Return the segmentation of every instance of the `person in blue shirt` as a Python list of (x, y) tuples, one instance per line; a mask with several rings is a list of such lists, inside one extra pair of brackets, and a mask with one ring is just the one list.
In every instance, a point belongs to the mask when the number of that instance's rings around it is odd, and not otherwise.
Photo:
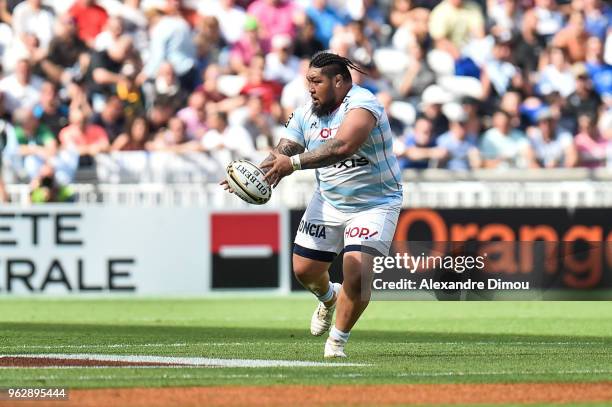
[(466, 126), (468, 119), (467, 114), (462, 110), (452, 111), (452, 114), (448, 114), (450, 123), (449, 131), (438, 137), (436, 141), (438, 147), (444, 149), (446, 152), (444, 167), (451, 170), (462, 171), (480, 167), (480, 157), (477, 145), (477, 135), (469, 133)]
[(404, 139), (404, 150), (399, 159), (401, 169), (423, 169), (435, 167), (440, 159), (444, 157), (446, 153), (444, 149), (436, 146), (436, 142), (433, 136), (432, 129), (432, 124), (430, 120), (424, 116), (420, 116), (415, 122), (413, 130), (407, 133)]
[(312, 5), (306, 9), (306, 14), (313, 22), (316, 28), (315, 35), (318, 40), (326, 47), (329, 46), (329, 42), (333, 35), (334, 28), (338, 25), (343, 25), (348, 22), (346, 17), (327, 3), (327, 0), (313, 0)]

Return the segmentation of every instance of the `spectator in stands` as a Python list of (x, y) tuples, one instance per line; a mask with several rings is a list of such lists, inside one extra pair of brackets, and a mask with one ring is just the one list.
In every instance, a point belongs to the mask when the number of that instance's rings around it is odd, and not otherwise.
[(256, 18), (262, 30), (261, 37), (263, 40), (270, 41), (276, 35), (285, 35), (293, 37), (295, 34), (296, 21), (300, 20), (300, 11), (296, 2), (288, 0), (256, 0), (251, 3), (247, 9), (248, 14)]
[(431, 36), (435, 43), (435, 47), (448, 53), (456, 60), (460, 57), (462, 48), (474, 38), (478, 39), (483, 38), (485, 34), (484, 27), (484, 19), (481, 8), (475, 3), (469, 0), (444, 0), (432, 10), (429, 21), (429, 31)]
[(147, 106), (159, 104), (171, 106), (174, 112), (184, 105), (189, 94), (181, 87), (179, 79), (175, 74), (172, 64), (168, 62), (163, 62), (159, 67), (154, 81), (148, 80), (143, 86), (143, 91), (145, 95)]
[(513, 81), (517, 80), (517, 76), (520, 76), (520, 71), (511, 63), (512, 47), (512, 37), (508, 34), (501, 36), (495, 37), (495, 43), (493, 47), (492, 58), (486, 62), (481, 72), (481, 80), (483, 87), (483, 99), (494, 98), (500, 98), (511, 86)]
[(596, 37), (602, 41), (603, 41), (612, 23), (612, 7), (609, 3), (605, 4), (600, 0), (585, 0), (582, 2), (584, 7), (582, 11), (585, 13), (585, 27), (587, 32), (592, 36)]
[(468, 96), (460, 98), (459, 102), (467, 116), (468, 117), (466, 125), (466, 129), (469, 134), (474, 134), (478, 135), (482, 133), (483, 127), (483, 123), (482, 114), (480, 111), (481, 103), (478, 99)]
[(349, 53), (349, 57), (360, 64), (372, 69), (375, 68), (373, 61), (374, 44), (366, 34), (366, 23), (363, 19), (358, 21), (350, 21), (346, 26), (346, 35), (351, 38), (351, 48)]
[(611, 140), (605, 139), (598, 130), (593, 116), (583, 113), (578, 116), (578, 134), (575, 136), (574, 141), (578, 156), (578, 166), (590, 168), (605, 166), (608, 152), (612, 144)]
[(128, 126), (127, 132), (121, 134), (115, 139), (110, 148), (111, 151), (142, 151), (146, 149), (147, 144), (150, 140), (149, 124), (145, 117), (141, 116), (136, 116)]
[(565, 167), (574, 167), (577, 161), (577, 154), (573, 143), (573, 139), (570, 133), (558, 127), (552, 112), (549, 108), (542, 108), (537, 115), (537, 126), (529, 129), (528, 134), (537, 166), (544, 168)]
[(195, 66), (197, 76), (195, 86), (201, 85), (202, 81), (202, 75), (207, 66), (213, 63), (217, 63), (222, 59), (226, 59), (226, 50), (227, 44), (221, 35), (218, 20), (214, 17), (202, 17), (199, 22), (193, 40), (196, 51)]
[(399, 94), (408, 99), (412, 100), (421, 96), (427, 87), (435, 83), (436, 75), (429, 65), (425, 56), (425, 50), (423, 46), (414, 39), (407, 44), (407, 50), (411, 57), (410, 63), (403, 75), (399, 88)]
[(126, 34), (116, 42), (114, 46), (103, 51), (97, 52), (92, 55), (88, 70), (85, 79), (85, 85), (90, 93), (94, 110), (99, 111), (101, 110), (107, 97), (115, 92), (116, 86), (126, 78), (121, 71), (125, 60), (131, 55), (132, 49), (132, 41)]
[(511, 116), (504, 111), (499, 110), (494, 113), (492, 119), (493, 127), (485, 132), (480, 142), (479, 150), (482, 156), (483, 163), (483, 167), (488, 168), (502, 168), (515, 167), (522, 168), (526, 167), (530, 159), (529, 142), (524, 133), (517, 129), (511, 126)]
[(537, 27), (538, 21), (536, 15), (532, 13), (526, 13), (523, 17), (521, 24), (521, 31), (513, 50), (514, 59), (518, 67), (527, 73), (532, 75), (537, 70), (540, 56), (543, 53), (544, 45), (539, 39), (537, 33)]
[(527, 19), (535, 18), (535, 32), (542, 44), (548, 44), (555, 34), (563, 27), (564, 19), (562, 13), (557, 10), (557, 4), (555, 0), (535, 0), (535, 6), (526, 12), (525, 17)]
[(499, 104), (499, 110), (501, 110), (508, 114), (510, 118), (510, 127), (518, 129), (523, 129), (527, 126), (525, 126), (521, 117), (520, 109), (522, 101), (522, 97), (520, 93), (516, 91), (507, 91), (503, 96)]
[(206, 108), (207, 98), (203, 91), (195, 91), (189, 96), (188, 103), (186, 107), (178, 111), (177, 116), (185, 123), (187, 135), (190, 140), (200, 140), (207, 130), (206, 119)]
[(31, 34), (35, 35), (43, 49), (47, 49), (53, 35), (53, 28), (55, 17), (53, 12), (50, 8), (43, 5), (41, 0), (25, 0), (17, 5), (13, 11), (12, 24), (14, 34), (23, 39), (24, 34)]
[(40, 102), (33, 109), (34, 114), (42, 124), (46, 125), (57, 138), (58, 133), (68, 124), (68, 107), (62, 103), (59, 97), (56, 85), (52, 82), (46, 81), (41, 85)]
[(96, 36), (102, 31), (108, 19), (108, 15), (105, 9), (97, 4), (96, 5), (96, 0), (75, 0), (74, 4), (70, 8), (68, 12), (70, 16), (74, 18), (76, 24), (77, 34), (80, 39), (87, 44), (90, 48), (94, 48)]
[(436, 146), (445, 150), (444, 163), (445, 168), (456, 171), (462, 171), (480, 167), (480, 158), (477, 146), (477, 135), (473, 134), (468, 134), (466, 127), (468, 117), (460, 104), (449, 104), (446, 110), (446, 115), (450, 123), (449, 131), (439, 136), (436, 142)]
[(218, 111), (214, 105), (209, 105), (209, 110), (207, 113), (209, 130), (202, 139), (201, 144), (201, 150), (212, 153), (222, 162), (228, 162), (236, 158), (249, 158), (254, 156), (255, 151), (255, 147), (252, 139), (248, 132), (241, 126), (230, 126), (228, 122), (227, 114), (223, 112)]
[(110, 145), (108, 136), (103, 128), (99, 125), (87, 123), (87, 118), (83, 111), (78, 107), (71, 107), (69, 113), (69, 125), (64, 128), (59, 134), (59, 138), (62, 148), (71, 151), (75, 151), (80, 158), (79, 163), (79, 167), (85, 167), (93, 165), (93, 157), (99, 153), (108, 151)]
[(567, 129), (575, 133), (577, 126), (577, 119), (579, 115), (584, 114), (594, 117), (597, 116), (599, 107), (601, 104), (601, 99), (597, 93), (592, 89), (592, 84), (585, 65), (581, 63), (573, 66), (572, 70), (576, 79), (576, 89), (572, 94), (568, 96), (565, 102), (562, 114), (565, 119), (564, 122), (572, 125)]
[(73, 80), (80, 80), (86, 68), (84, 62), (90, 63), (88, 54), (84, 54), (87, 48), (84, 42), (77, 36), (76, 32), (74, 19), (69, 15), (58, 16), (54, 28), (54, 35), (50, 43), (47, 56), (41, 63), (41, 67), (46, 77), (56, 83), (61, 83), (66, 84)]
[(248, 68), (251, 64), (253, 59), (257, 56), (264, 56), (269, 50), (269, 41), (265, 40), (260, 36), (259, 25), (257, 21), (254, 17), (248, 16), (246, 20), (243, 35), (232, 47), (230, 55), (230, 67), (232, 71), (237, 74), (245, 74), (248, 72)]
[(264, 111), (264, 104), (262, 98), (257, 95), (253, 95), (248, 98), (247, 107), (247, 117), (243, 125), (244, 129), (248, 132), (252, 139), (252, 143), (256, 146), (257, 150), (265, 151), (270, 149), (276, 145), (273, 135), (273, 130), (275, 123), (274, 117)]
[(300, 60), (292, 54), (291, 43), (291, 37), (279, 34), (273, 37), (271, 44), (272, 51), (265, 56), (265, 64), (264, 77), (268, 80), (277, 82), (283, 85), (288, 83), (296, 77), (300, 70)]
[(504, 1), (487, 2), (493, 7), (488, 7), (487, 13), (491, 26), (490, 30), (493, 35), (497, 37), (502, 36), (513, 35), (519, 32), (523, 18), (523, 11), (517, 0), (502, 0)]
[(60, 184), (57, 180), (53, 167), (49, 165), (46, 165), (42, 167), (40, 174), (31, 182), (30, 202), (36, 204), (70, 202), (74, 201), (74, 193), (68, 186)]
[(168, 122), (167, 128), (157, 133), (157, 134), (152, 142), (146, 143), (147, 150), (156, 151), (160, 151), (178, 153), (182, 153), (192, 151), (196, 151), (199, 147), (199, 143), (192, 143), (188, 138), (186, 131), (186, 127), (182, 120), (177, 117), (172, 117)]
[(13, 168), (18, 171), (24, 169), (29, 179), (33, 179), (37, 177), (43, 165), (51, 162), (56, 153), (58, 145), (55, 137), (48, 127), (40, 123), (33, 113), (31, 108), (24, 107), (16, 110), (13, 116), (13, 121), (15, 125), (14, 131), (8, 134), (6, 150), (6, 156), (12, 159)]
[(262, 98), (264, 105), (264, 110), (277, 118), (281, 116), (282, 112), (278, 103), (282, 90), (282, 86), (277, 82), (264, 79), (264, 62), (263, 57), (258, 57), (253, 59), (249, 71), (247, 82), (239, 93), (244, 96), (257, 95)]
[[(599, 38), (595, 37), (591, 37), (587, 40), (586, 47), (586, 67), (593, 84), (593, 87), (598, 94), (603, 98), (612, 98), (612, 63), (604, 61), (603, 44)], [(609, 37), (612, 38), (612, 29)], [(610, 40), (608, 42), (612, 43)]]
[(39, 101), (41, 88), (43, 82), (42, 78), (32, 74), (30, 63), (27, 59), (20, 59), (17, 63), (14, 73), (6, 76), (0, 80), (0, 92), (4, 92), (4, 101), (6, 110), (10, 113), (21, 107), (27, 107), (31, 108)]
[(188, 91), (193, 89), (198, 79), (198, 73), (196, 69), (196, 50), (192, 38), (191, 28), (185, 19), (176, 11), (165, 13), (159, 9), (151, 14), (150, 22), (151, 26), (150, 34), (149, 55), (138, 83), (142, 83), (147, 79), (152, 79), (158, 76), (162, 65), (168, 62), (172, 67), (174, 72), (178, 78), (181, 88)]
[(121, 100), (126, 120), (132, 120), (135, 116), (144, 115), (145, 109), (145, 102), (141, 87), (137, 85), (136, 80), (137, 70), (139, 65), (134, 61), (128, 61), (122, 66), (121, 75), (123, 76), (117, 84), (115, 91), (116, 96)]
[(316, 26), (315, 35), (318, 40), (322, 43), (324, 47), (328, 47), (331, 39), (337, 26), (343, 26), (346, 22), (346, 17), (336, 9), (326, 0), (313, 0), (310, 6), (306, 10), (306, 14)]
[(293, 50), (295, 55), (299, 58), (305, 58), (309, 59), (316, 53), (324, 50), (324, 47), (321, 41), (316, 38), (316, 28), (314, 22), (309, 17), (305, 17), (305, 21), (300, 27), (296, 38), (295, 38)]
[(432, 122), (424, 116), (416, 118), (413, 130), (404, 136), (403, 145), (404, 149), (399, 156), (400, 167), (403, 169), (423, 169), (436, 167), (441, 159), (446, 157), (446, 150), (436, 146), (436, 142), (433, 136), (432, 129)]
[(218, 81), (221, 74), (221, 69), (219, 65), (215, 63), (210, 63), (205, 69), (202, 74), (202, 83), (196, 87), (195, 91), (202, 92), (206, 98), (208, 100), (216, 103), (221, 101), (227, 97), (218, 89)]
[(222, 1), (211, 3), (201, 3), (198, 10), (199, 14), (205, 16), (210, 16), (215, 17), (219, 24), (221, 32), (225, 41), (229, 44), (232, 44), (238, 41), (242, 36), (247, 16), (245, 10), (235, 5), (235, 0), (220, 0)]
[(548, 52), (550, 63), (542, 70), (538, 84), (540, 93), (545, 95), (556, 91), (565, 98), (575, 91), (575, 78), (570, 66), (567, 53), (564, 49), (558, 48), (551, 48)]
[(450, 101), (451, 99), (450, 95), (437, 85), (432, 85), (424, 90), (421, 100), (420, 108), (423, 115), (432, 122), (433, 127), (432, 132), (435, 139), (442, 134), (448, 131), (449, 127), (448, 119), (442, 114), (442, 105)]
[(103, 128), (108, 137), (110, 143), (113, 143), (116, 138), (125, 131), (125, 115), (123, 109), (123, 104), (117, 95), (112, 95), (107, 99), (103, 109), (98, 113), (94, 113), (91, 123)]
[(411, 0), (393, 0), (389, 16), (389, 21), (391, 25), (394, 29), (398, 29), (405, 24), (409, 24), (411, 20), (411, 10), (413, 9), (413, 5)]
[(584, 61), (585, 57), (585, 49), (584, 45), (589, 37), (588, 33), (585, 29), (585, 22), (583, 12), (575, 11), (571, 13), (568, 24), (553, 37), (552, 44), (553, 46), (563, 49), (567, 52), (569, 59), (572, 63)]
[(110, 16), (107, 21), (104, 30), (98, 34), (95, 38), (94, 45), (94, 49), (99, 52), (107, 49), (114, 46), (120, 39), (125, 32), (125, 27), (122, 19), (118, 16)]

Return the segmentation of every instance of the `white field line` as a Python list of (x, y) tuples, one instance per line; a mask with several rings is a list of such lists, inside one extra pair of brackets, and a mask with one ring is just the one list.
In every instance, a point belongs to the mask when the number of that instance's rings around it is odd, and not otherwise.
[[(183, 343), (155, 343), (133, 344), (122, 343), (108, 344), (91, 344), (69, 345), (8, 345), (0, 346), (0, 350), (21, 349), (38, 349), (42, 350), (65, 349), (88, 349), (92, 348), (113, 349), (148, 347), (154, 348), (159, 347), (186, 347), (209, 346), (243, 346), (264, 345), (269, 346), (299, 344), (300, 346), (309, 345), (318, 346), (321, 344), (315, 343), (309, 343), (285, 341), (262, 342), (256, 341), (246, 341), (244, 342), (205, 342)], [(590, 341), (584, 342), (579, 341), (565, 342), (530, 342), (526, 341), (512, 342), (481, 341), (479, 342), (422, 342), (393, 342), (391, 344), (405, 346), (432, 345), (466, 346), (483, 345), (499, 345), (532, 346), (583, 345), (605, 345), (607, 342), (594, 342)]]
[[(399, 378), (416, 377), (444, 377), (467, 376), (516, 376), (517, 374), (533, 376), (540, 375), (549, 375), (562, 376), (582, 374), (612, 374), (612, 370), (569, 370), (567, 371), (534, 371), (530, 372), (504, 371), (491, 372), (477, 371), (453, 372), (417, 372), (411, 373), (407, 372), (392, 374), (367, 374), (355, 373), (335, 374), (331, 376), (335, 378), (357, 378), (362, 377), (369, 378), (380, 377), (384, 378), (391, 377)], [(284, 374), (233, 374), (227, 375), (221, 374), (217, 375), (213, 374), (186, 374), (165, 374), (153, 377), (147, 376), (136, 377), (132, 375), (128, 376), (114, 375), (85, 374), (77, 377), (78, 379), (84, 381), (107, 380), (136, 381), (154, 378), (165, 379), (233, 379), (256, 378), (286, 378), (291, 376)], [(61, 375), (37, 375), (36, 380), (63, 380), (66, 378)]]
[(127, 355), (105, 354), (40, 354), (36, 355), (28, 354), (22, 354), (18, 355), (0, 355), (0, 358), (7, 357), (20, 357), (27, 358), (34, 357), (54, 360), (54, 359), (86, 361), (112, 362), (139, 363), (155, 363), (171, 365), (199, 366), (208, 367), (322, 367), (367, 366), (367, 364), (351, 363), (339, 363), (304, 361), (282, 360), (248, 359), (226, 359), (212, 358), (190, 357), (177, 357), (145, 355)]

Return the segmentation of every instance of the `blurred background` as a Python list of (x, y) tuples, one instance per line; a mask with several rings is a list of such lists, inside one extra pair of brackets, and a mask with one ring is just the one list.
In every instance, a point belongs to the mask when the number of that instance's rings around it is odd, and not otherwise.
[[(114, 225), (101, 244), (110, 245), (120, 235), (156, 240), (167, 255), (181, 238), (201, 242), (183, 253), (188, 257), (204, 252), (202, 262), (185, 268), (213, 270), (202, 283), (206, 288), (259, 287), (291, 289), (288, 252), (302, 213), (315, 188), (313, 172), (304, 170), (283, 180), (262, 212), (219, 188), (227, 162), (240, 157), (260, 162), (283, 135), (284, 123), (295, 108), (309, 99), (303, 76), (313, 53), (327, 49), (356, 61), (369, 75), (353, 72), (353, 81), (376, 94), (390, 116), (396, 153), (400, 158), (405, 190), (400, 239), (427, 240), (501, 239), (608, 240), (612, 193), (612, 6), (604, 0), (235, 0), (0, 0), (0, 200), (6, 219), (26, 219), (29, 203), (67, 203), (85, 220), (76, 230), (94, 239), (102, 228)], [(175, 229), (146, 229), (144, 217), (165, 226), (183, 220)], [(16, 243), (15, 250), (41, 249), (31, 238), (24, 244)], [(35, 207), (56, 217), (66, 206)], [(22, 238), (30, 229), (4, 225)], [(58, 255), (50, 242), (48, 258)], [(109, 247), (108, 253), (133, 252)], [(151, 241), (144, 250), (155, 251)]]

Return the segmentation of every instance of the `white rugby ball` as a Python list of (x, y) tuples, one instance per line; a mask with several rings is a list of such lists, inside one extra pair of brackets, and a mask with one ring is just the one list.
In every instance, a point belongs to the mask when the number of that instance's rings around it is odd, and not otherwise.
[(261, 169), (252, 163), (246, 160), (237, 160), (231, 162), (227, 167), (227, 173), (226, 178), (229, 185), (233, 190), (236, 195), (248, 203), (260, 205), (268, 202), (271, 197), (272, 189), (268, 182), (264, 178), (264, 174)]

